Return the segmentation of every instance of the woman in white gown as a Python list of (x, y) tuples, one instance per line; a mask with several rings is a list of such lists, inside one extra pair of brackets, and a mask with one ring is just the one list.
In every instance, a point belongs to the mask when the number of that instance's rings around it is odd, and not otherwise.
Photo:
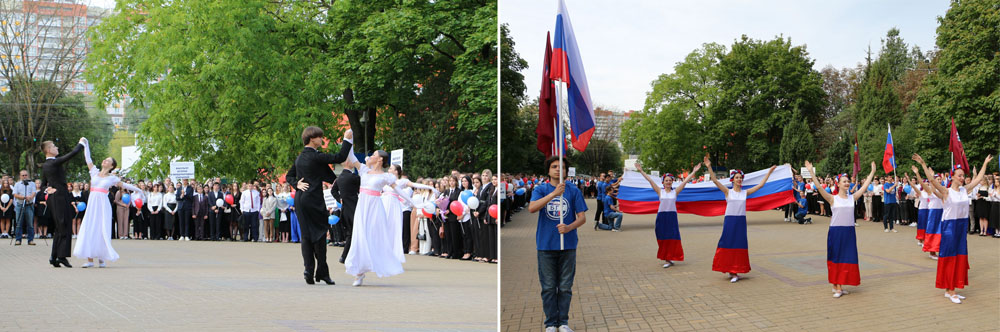
[(84, 154), (91, 178), (91, 193), (102, 193), (89, 195), (87, 203), (87, 212), (84, 216), (73, 250), (72, 255), (79, 258), (85, 258), (89, 261), (81, 267), (94, 267), (93, 260), (97, 257), (101, 268), (105, 267), (105, 261), (116, 261), (119, 257), (118, 253), (114, 250), (111, 244), (111, 237), (112, 207), (108, 197), (108, 189), (114, 185), (118, 185), (134, 192), (141, 192), (140, 188), (121, 182), (117, 176), (111, 174), (111, 171), (117, 167), (117, 163), (111, 156), (102, 161), (100, 170), (94, 165), (90, 155), (89, 141), (84, 140)]
[(410, 249), (403, 247), (403, 241), (404, 227), (409, 227), (409, 219), (405, 212), (413, 209), (413, 189), (435, 190), (432, 187), (412, 182), (406, 178), (402, 178), (404, 174), (400, 165), (393, 164), (389, 168), (389, 172), (394, 178), (399, 179), (394, 181), (399, 192), (399, 195), (389, 186), (383, 187), (383, 203), (386, 209), (387, 218), (390, 220), (399, 220), (398, 225), (395, 229), (399, 242), (393, 244), (396, 252), (396, 256), (401, 262), (405, 263), (404, 249)]
[(383, 189), (388, 189), (399, 195), (395, 176), (384, 172), (384, 168), (388, 166), (389, 154), (380, 150), (366, 160), (366, 165), (362, 165), (355, 160), (352, 165), (359, 168), (361, 179), (361, 186), (355, 214), (355, 222), (353, 227), (351, 248), (345, 260), (346, 273), (355, 276), (353, 286), (360, 286), (367, 272), (375, 272), (378, 277), (387, 277), (403, 273), (401, 260), (396, 254), (402, 252), (401, 225), (399, 218), (390, 219), (387, 215), (386, 209), (382, 196)]

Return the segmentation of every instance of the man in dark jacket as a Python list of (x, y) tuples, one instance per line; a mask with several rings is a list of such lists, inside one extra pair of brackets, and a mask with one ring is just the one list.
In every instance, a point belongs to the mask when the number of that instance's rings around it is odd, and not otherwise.
[(346, 162), (351, 150), (353, 134), (349, 129), (345, 134), (344, 139), (340, 152), (335, 155), (319, 152), (318, 148), (322, 146), (324, 139), (323, 130), (311, 125), (304, 130), (301, 137), (305, 146), (286, 176), (287, 183), (291, 184), (296, 188), (294, 200), (294, 205), (301, 229), (301, 247), (305, 268), (304, 276), (307, 283), (312, 284), (316, 281), (323, 281), (330, 285), (335, 284), (330, 277), (329, 270), (326, 260), (326, 235), (328, 228), (328, 220), (329, 214), (326, 208), (322, 182), (332, 183), (336, 181), (336, 176), (328, 165)]

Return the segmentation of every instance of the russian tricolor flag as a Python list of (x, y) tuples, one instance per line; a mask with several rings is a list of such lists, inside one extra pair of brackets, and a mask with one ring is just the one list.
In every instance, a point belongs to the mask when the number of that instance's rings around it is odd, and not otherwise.
[[(720, 191), (711, 180), (698, 183), (689, 183), (678, 196), (676, 204), (677, 212), (707, 216), (720, 216), (725, 214), (726, 206), (725, 194)], [(793, 191), (793, 181), (791, 168), (787, 165), (781, 165), (776, 168), (765, 185), (747, 198), (747, 211), (760, 211), (773, 209), (794, 202)], [(659, 202), (656, 193), (639, 173), (632, 171), (627, 171), (619, 188), (618, 202), (622, 212), (632, 214), (652, 214), (657, 213)], [(743, 190), (751, 188), (760, 182), (767, 173), (766, 169), (744, 175)], [(731, 189), (732, 185), (728, 179), (719, 179), (721, 183)], [(674, 181), (674, 187), (678, 187), (681, 181)]]
[(891, 125), (889, 129), (885, 148), (883, 160), (882, 164), (887, 174), (892, 172), (896, 168), (896, 164), (894, 156), (894, 150), (893, 143), (891, 135)]
[(568, 12), (563, 0), (560, 0), (555, 29), (553, 50), (550, 71), (550, 78), (567, 84), (568, 113), (571, 127), (571, 138), (573, 147), (580, 151), (584, 151), (595, 131), (595, 118), (587, 81), (582, 62), (581, 53), (577, 44)]

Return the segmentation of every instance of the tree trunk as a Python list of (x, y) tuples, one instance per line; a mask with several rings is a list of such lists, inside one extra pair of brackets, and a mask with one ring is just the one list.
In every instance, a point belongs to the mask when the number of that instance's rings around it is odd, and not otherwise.
[[(343, 96), (346, 103), (350, 106), (345, 111), (351, 128), (354, 133), (360, 133), (360, 135), (355, 134), (354, 144), (356, 152), (359, 151), (367, 155), (374, 151), (374, 145), (376, 122), (376, 109), (372, 107), (364, 109), (357, 109), (354, 101), (353, 90), (349, 88), (344, 91)], [(363, 125), (360, 120), (363, 113), (367, 113), (367, 122)]]

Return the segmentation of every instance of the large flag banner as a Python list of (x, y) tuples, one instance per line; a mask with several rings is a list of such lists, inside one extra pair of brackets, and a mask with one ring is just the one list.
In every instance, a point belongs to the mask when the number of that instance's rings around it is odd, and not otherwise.
[(954, 119), (952, 118), (951, 136), (949, 146), (949, 151), (953, 153), (953, 169), (955, 164), (961, 165), (962, 169), (968, 174), (971, 170), (968, 163), (966, 155), (965, 156), (963, 145), (961, 141), (955, 125)]
[(896, 164), (894, 156), (894, 151), (892, 138), (891, 133), (891, 127), (889, 127), (887, 139), (882, 164), (887, 174), (892, 172), (896, 169)]
[(539, 116), (536, 129), (538, 150), (544, 154), (547, 158), (558, 153), (556, 149), (555, 141), (556, 101), (557, 103), (554, 85), (550, 77), (550, 66), (552, 50), (550, 39), (550, 35), (547, 33), (545, 56), (543, 60), (543, 75), (539, 100)]
[(555, 29), (553, 51), (550, 70), (550, 78), (567, 84), (567, 90), (566, 97), (568, 101), (567, 113), (569, 118), (572, 144), (574, 148), (580, 151), (584, 151), (595, 131), (595, 118), (587, 81), (582, 62), (581, 54), (577, 44), (568, 11), (563, 0), (560, 0)]
[[(678, 196), (676, 204), (677, 212), (707, 216), (719, 216), (724, 215), (726, 207), (725, 194), (719, 190), (711, 180), (699, 183), (689, 183)], [(747, 211), (761, 211), (773, 209), (794, 202), (792, 169), (787, 165), (782, 165), (777, 167), (768, 180), (766, 184), (747, 198)], [(659, 200), (655, 192), (650, 185), (640, 173), (631, 171), (626, 171), (619, 189), (618, 201), (622, 212), (633, 214), (656, 214), (659, 206)], [(742, 189), (747, 190), (761, 182), (767, 173), (766, 169), (750, 173), (745, 175)], [(727, 178), (718, 180), (726, 187), (732, 188), (731, 181)], [(674, 181), (674, 188), (678, 187), (681, 181)], [(662, 186), (661, 182), (656, 184)]]

